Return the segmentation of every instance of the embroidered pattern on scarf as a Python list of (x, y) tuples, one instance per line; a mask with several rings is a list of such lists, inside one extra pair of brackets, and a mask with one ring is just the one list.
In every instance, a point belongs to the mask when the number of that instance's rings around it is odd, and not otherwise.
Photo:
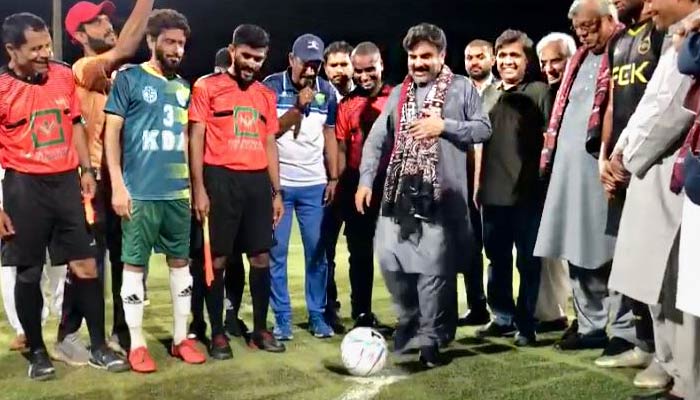
[(447, 92), (454, 75), (446, 65), (441, 71), (419, 110), (416, 101), (416, 86), (409, 75), (402, 84), (398, 108), (399, 122), (396, 126), (395, 142), (389, 163), (383, 199), (384, 214), (395, 218), (402, 227), (402, 232), (409, 234), (415, 231), (420, 220), (432, 220), (435, 204), (440, 200), (441, 192), (437, 171), (439, 148), (439, 141), (438, 137), (418, 140), (410, 136), (409, 129), (414, 121), (428, 117), (433, 114), (442, 115)]

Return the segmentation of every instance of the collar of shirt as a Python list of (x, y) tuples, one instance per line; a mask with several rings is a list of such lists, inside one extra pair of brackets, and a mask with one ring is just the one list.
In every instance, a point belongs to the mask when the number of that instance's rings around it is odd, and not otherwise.
[(505, 86), (505, 82), (503, 81), (499, 81), (496, 85), (497, 90), (505, 92), (521, 91), (527, 86), (528, 82), (524, 81), (522, 81), (516, 85), (510, 87), (506, 89)]
[(481, 85), (477, 90), (480, 96), (481, 95), (482, 95), (485, 90), (496, 81), (495, 80), (493, 73), (491, 73)]

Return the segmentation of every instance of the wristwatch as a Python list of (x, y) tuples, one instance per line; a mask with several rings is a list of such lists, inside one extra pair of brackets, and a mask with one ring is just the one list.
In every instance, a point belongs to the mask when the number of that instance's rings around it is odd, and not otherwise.
[(283, 194), (283, 190), (281, 189), (277, 190), (274, 188), (271, 189), (273, 199), (277, 197), (278, 195), (282, 196)]
[(97, 169), (92, 167), (81, 167), (81, 177), (87, 173), (90, 173), (96, 180), (97, 176)]

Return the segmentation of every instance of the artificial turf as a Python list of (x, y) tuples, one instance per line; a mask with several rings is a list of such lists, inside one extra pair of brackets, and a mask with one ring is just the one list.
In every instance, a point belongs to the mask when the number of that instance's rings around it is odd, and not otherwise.
[[(538, 348), (516, 349), (510, 340), (482, 340), (474, 338), (474, 328), (460, 328), (455, 342), (445, 352), (449, 365), (425, 372), (416, 360), (417, 356), (391, 357), (380, 378), (360, 379), (347, 376), (342, 367), (339, 352), (341, 337), (324, 340), (314, 338), (304, 330), (306, 319), (303, 290), (304, 280), (303, 252), (298, 231), (294, 230), (289, 253), (289, 282), (294, 310), (294, 341), (287, 343), (287, 353), (271, 354), (248, 349), (240, 338), (231, 340), (235, 359), (223, 362), (210, 360), (204, 365), (190, 366), (168, 357), (167, 346), (172, 331), (171, 308), (166, 268), (162, 257), (154, 256), (148, 283), (151, 304), (145, 310), (144, 330), (152, 354), (158, 364), (158, 372), (148, 375), (128, 373), (114, 375), (88, 368), (73, 368), (57, 363), (57, 380), (41, 383), (31, 382), (26, 376), (28, 363), (20, 354), (8, 352), (7, 345), (14, 335), (4, 317), (0, 318), (0, 398), (9, 400), (44, 399), (116, 400), (179, 399), (183, 400), (202, 399), (278, 399), (282, 400), (331, 399), (356, 400), (370, 398), (386, 400), (410, 399), (539, 400), (544, 399), (591, 400), (625, 399), (635, 391), (631, 383), (635, 370), (603, 370), (592, 365), (599, 351), (564, 353), (554, 350), (551, 345), (559, 334), (541, 335)], [(347, 251), (344, 243), (338, 244), (336, 277), (343, 306), (340, 312), (347, 317), (349, 313), (349, 285), (347, 275)], [(382, 321), (393, 323), (395, 319), (381, 275), (376, 271), (374, 309)], [(51, 317), (45, 326), (45, 338), (50, 347), (55, 339), (56, 319)], [(241, 316), (251, 325), (252, 317), (249, 295), (247, 289)], [(466, 308), (463, 289), (460, 283), (460, 309)], [(111, 328), (111, 316), (107, 316), (108, 328)]]

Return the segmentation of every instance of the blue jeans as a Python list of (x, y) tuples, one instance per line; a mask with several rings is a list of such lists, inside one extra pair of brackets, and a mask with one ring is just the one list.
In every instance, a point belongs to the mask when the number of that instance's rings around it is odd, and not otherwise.
[(271, 250), (271, 307), (277, 317), (291, 318), (292, 311), (287, 280), (287, 261), (289, 242), (292, 224), (292, 213), (296, 214), (300, 228), (304, 250), (306, 273), (305, 283), (306, 303), (310, 315), (315, 313), (323, 314), (326, 306), (326, 292), (328, 267), (325, 252), (324, 244), (321, 238), (321, 229), (324, 213), (323, 200), (326, 184), (303, 187), (283, 187), (284, 216), (275, 230), (276, 243)]
[[(488, 302), (493, 313), (495, 323), (504, 326), (516, 325), (517, 329), (524, 335), (535, 335), (535, 320), (534, 315), (539, 291), (541, 267), (541, 258), (533, 256), (541, 215), (541, 206), (537, 203), (531, 205), (525, 204), (510, 206), (483, 206), (483, 222), (484, 244), (486, 255), (490, 262), (488, 278)], [(513, 245), (517, 252), (516, 264), (520, 275), (519, 293), (516, 306), (513, 297)]]

